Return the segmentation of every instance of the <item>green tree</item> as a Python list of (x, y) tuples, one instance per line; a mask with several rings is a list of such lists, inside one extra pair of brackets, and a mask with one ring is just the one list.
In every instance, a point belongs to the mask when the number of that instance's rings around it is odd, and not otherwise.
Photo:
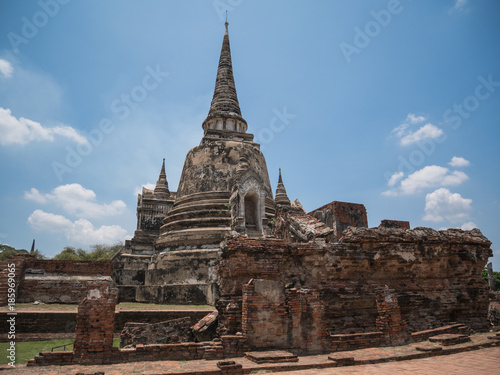
[(81, 260), (78, 254), (76, 249), (73, 247), (65, 247), (60, 253), (53, 257), (53, 259), (58, 260)]
[(107, 260), (112, 258), (124, 245), (120, 242), (113, 245), (96, 244), (90, 247), (91, 251), (87, 251), (80, 248), (77, 249), (73, 247), (65, 247), (63, 251), (56, 255), (53, 259), (64, 260), (81, 260), (90, 261)]
[[(0, 261), (2, 261), (11, 257), (18, 254), (26, 254), (30, 253), (27, 250), (23, 249), (16, 249), (8, 245), (4, 244), (0, 244)], [(45, 259), (45, 256), (41, 253), (37, 250), (34, 251), (34, 254), (37, 259)]]
[[(493, 271), (493, 273), (495, 284), (495, 290), (499, 291), (500, 289), (500, 272)], [(488, 277), (487, 268), (484, 268), (482, 272), (482, 276), (485, 281), (488, 282)]]

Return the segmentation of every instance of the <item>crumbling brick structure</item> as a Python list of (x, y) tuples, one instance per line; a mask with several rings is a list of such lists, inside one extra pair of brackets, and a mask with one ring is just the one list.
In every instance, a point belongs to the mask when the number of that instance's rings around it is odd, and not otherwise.
[(74, 350), (75, 356), (80, 358), (80, 363), (95, 363), (101, 361), (111, 353), (113, 346), (114, 318), (118, 292), (116, 288), (111, 288), (109, 284), (94, 284), (89, 287), (86, 297), (79, 306), (76, 321), (76, 338), (74, 344)]
[[(351, 228), (347, 229), (338, 243), (313, 242), (305, 243), (292, 243), (278, 239), (249, 239), (243, 236), (229, 239), (222, 246), (222, 259), (218, 269), (220, 298), (217, 305), (220, 323), (219, 332), (223, 335), (235, 335), (240, 331), (250, 349), (275, 348), (291, 348), (301, 352), (310, 353), (342, 348), (341, 340), (351, 340), (349, 345), (344, 345), (343, 349), (374, 345), (394, 345), (407, 342), (410, 333), (439, 327), (454, 322), (464, 323), (476, 330), (486, 330), (487, 324), (486, 317), (489, 303), (487, 286), (480, 274), (491, 252), (490, 243), (477, 229), (470, 231), (454, 230), (438, 231), (428, 228), (409, 230), (394, 228)], [(317, 326), (330, 334), (325, 335), (310, 328)], [(337, 335), (361, 335), (357, 338)]]
[(89, 285), (96, 282), (107, 282), (111, 281), (112, 262), (108, 260), (100, 261), (84, 261), (41, 259), (37, 259), (31, 254), (20, 254), (12, 257), (0, 263), (0, 306), (4, 306), (8, 303), (6, 298), (7, 274), (7, 264), (15, 264), (16, 298), (16, 303), (29, 303), (37, 300), (46, 303), (79, 303), (85, 296)]

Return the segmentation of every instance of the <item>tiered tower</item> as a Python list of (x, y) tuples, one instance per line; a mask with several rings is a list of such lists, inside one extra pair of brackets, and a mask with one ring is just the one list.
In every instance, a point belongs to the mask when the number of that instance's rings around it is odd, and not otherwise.
[(193, 148), (187, 153), (174, 207), (168, 214), (161, 229), (161, 234), (155, 245), (157, 250), (186, 250), (204, 248), (217, 248), (227, 232), (233, 230), (254, 236), (261, 236), (267, 227), (267, 220), (275, 214), (275, 208), (266, 163), (259, 145), (253, 141), (253, 135), (246, 132), (248, 126), (241, 114), (234, 81), (228, 32), (228, 24), (226, 21), (213, 97), (208, 115), (202, 125), (204, 135), (199, 146)]

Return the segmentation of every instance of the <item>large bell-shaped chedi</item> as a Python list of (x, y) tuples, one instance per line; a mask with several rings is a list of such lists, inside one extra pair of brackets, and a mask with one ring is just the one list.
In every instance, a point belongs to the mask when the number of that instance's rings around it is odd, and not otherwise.
[(228, 32), (228, 23), (226, 23), (213, 97), (208, 115), (202, 125), (204, 135), (199, 146), (193, 148), (187, 154), (180, 181), (174, 206), (165, 219), (155, 246), (158, 251), (167, 250), (188, 250), (216, 248), (231, 229), (250, 236), (261, 236), (266, 229), (268, 219), (275, 215), (275, 204), (273, 198), (265, 159), (258, 144), (253, 141), (253, 135), (246, 132), (247, 124), (241, 114), (234, 81)]

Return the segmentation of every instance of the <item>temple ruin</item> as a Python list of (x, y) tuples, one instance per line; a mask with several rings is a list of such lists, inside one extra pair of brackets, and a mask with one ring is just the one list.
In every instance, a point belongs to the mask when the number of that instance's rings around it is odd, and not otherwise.
[[(473, 331), (487, 331), (490, 327), (487, 317), (490, 293), (481, 273), (492, 253), (489, 240), (477, 229), (466, 231), (458, 229), (439, 230), (419, 227), (411, 229), (408, 221), (384, 220), (378, 227), (369, 228), (365, 205), (334, 201), (307, 213), (298, 200), (290, 201), (280, 172), (274, 198), (264, 156), (241, 114), (233, 76), (227, 21), (226, 23), (213, 97), (207, 118), (202, 122), (203, 134), (200, 144), (188, 151), (177, 191), (169, 192), (164, 159), (156, 187), (142, 190), (138, 197), (137, 228), (134, 235), (113, 259), (112, 277), (116, 283), (116, 290), (107, 279), (89, 286), (78, 312), (75, 351), (42, 355), (31, 361), (31, 366), (55, 363), (109, 363), (161, 359), (206, 359), (238, 357), (252, 351), (278, 349), (297, 354), (326, 353), (377, 346), (389, 346), (421, 341), (439, 333), (457, 334), (458, 341)], [(154, 344), (142, 336), (132, 337), (139, 325), (129, 325), (125, 342), (137, 342), (133, 348), (124, 349), (112, 348), (110, 344), (115, 304), (121, 301), (168, 303), (213, 304), (217, 310), (192, 327), (192, 342)], [(176, 322), (163, 323), (169, 330)], [(141, 334), (152, 329), (145, 326)]]

